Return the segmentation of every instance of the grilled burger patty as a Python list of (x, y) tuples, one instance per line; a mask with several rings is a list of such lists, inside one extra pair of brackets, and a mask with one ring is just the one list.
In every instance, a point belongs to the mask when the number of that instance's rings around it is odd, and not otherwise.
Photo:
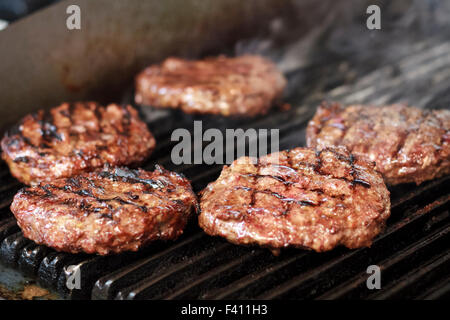
[(201, 213), (199, 217), (200, 226), (209, 234), (221, 236), (236, 244), (256, 244), (273, 249), (291, 246), (312, 249), (319, 252), (330, 250), (338, 245), (344, 245), (350, 248), (356, 248), (370, 245), (373, 239), (383, 228), (390, 213), (390, 204), (389, 193), (380, 174), (375, 170), (373, 164), (347, 153), (343, 150), (327, 149), (320, 151), (304, 148), (297, 148), (260, 158), (257, 164), (251, 164), (250, 158), (244, 157), (237, 160), (230, 166), (225, 166), (218, 180), (208, 185), (201, 195)]
[(26, 184), (36, 184), (42, 181), (51, 181), (56, 178), (70, 176), (101, 167), (106, 163), (114, 165), (125, 165), (136, 164), (148, 157), (155, 146), (155, 140), (144, 122), (140, 120), (137, 111), (130, 106), (121, 106), (114, 104), (103, 107), (93, 102), (69, 104), (65, 103), (46, 112), (42, 110), (23, 118), (16, 128), (6, 134), (1, 143), (3, 152), (2, 157), (9, 165), (12, 175)]
[(330, 104), (324, 103), (318, 109), (315, 115), (308, 125), (307, 132), (307, 146), (319, 149), (326, 147), (342, 145), (348, 148), (351, 153), (368, 157), (371, 161), (375, 161), (377, 170), (383, 174), (386, 183), (394, 185), (401, 183), (415, 182), (417, 185), (425, 181), (449, 174), (450, 170), (450, 110), (423, 110), (399, 104), (380, 107), (355, 105), (345, 108), (339, 104), (335, 103)]
[(158, 166), (154, 172), (106, 166), (102, 169), (69, 178), (61, 178), (48, 183), (43, 182), (37, 186), (24, 188), (15, 196), (11, 208), (25, 236), (39, 244), (43, 244), (61, 251), (76, 253), (80, 252), (104, 254), (126, 251), (135, 251), (144, 245), (155, 240), (171, 240), (181, 235), (188, 219), (197, 208), (197, 200), (187, 179), (176, 173), (167, 171)]
[(254, 116), (258, 114), (265, 114), (271, 106), (274, 100), (280, 97), (286, 84), (285, 78), (270, 61), (258, 56), (251, 56), (247, 55), (234, 58), (219, 57), (196, 61), (189, 61), (176, 58), (168, 58), (160, 65), (154, 65), (147, 68), (136, 77), (136, 90), (135, 101), (139, 104), (150, 105), (155, 107), (180, 108), (186, 113), (217, 114), (225, 116), (235, 115), (248, 116)]

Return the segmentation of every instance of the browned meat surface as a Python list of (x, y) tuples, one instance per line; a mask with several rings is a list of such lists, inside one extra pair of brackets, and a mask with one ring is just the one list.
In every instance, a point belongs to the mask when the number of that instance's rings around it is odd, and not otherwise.
[(11, 208), (25, 236), (39, 244), (43, 244), (61, 251), (75, 253), (80, 252), (104, 254), (126, 251), (135, 251), (153, 240), (171, 240), (181, 235), (188, 219), (196, 209), (197, 201), (189, 182), (186, 178), (158, 167), (153, 172), (106, 166), (102, 169), (69, 178), (63, 178), (20, 190), (14, 198)]
[(189, 61), (176, 58), (168, 58), (160, 65), (154, 65), (147, 68), (136, 77), (136, 92), (135, 99), (138, 104), (150, 105), (155, 107), (180, 108), (186, 113), (219, 114), (225, 116), (237, 115), (242, 116), (253, 116), (266, 113), (272, 105), (273, 101), (280, 97), (286, 84), (285, 78), (270, 61), (258, 56), (251, 56), (247, 55), (234, 58), (219, 57), (196, 61)]
[(36, 184), (42, 181), (51, 181), (56, 178), (67, 177), (102, 167), (106, 163), (114, 165), (128, 165), (140, 163), (149, 156), (155, 146), (155, 140), (144, 122), (140, 120), (137, 111), (130, 106), (121, 106), (114, 104), (103, 107), (93, 102), (69, 104), (65, 103), (46, 112), (42, 110), (27, 116), (21, 120), (17, 127), (6, 134), (1, 143), (3, 152), (2, 157), (9, 165), (12, 175), (25, 184)]
[(418, 184), (450, 173), (450, 110), (423, 110), (399, 104), (381, 107), (354, 105), (346, 108), (336, 103), (329, 104), (324, 103), (319, 108), (307, 127), (307, 146), (319, 149), (331, 146), (345, 146), (354, 154), (367, 157), (370, 161), (375, 161), (377, 170), (383, 174), (386, 183), (394, 185), (396, 184), (414, 182)]
[(311, 149), (297, 148), (260, 158), (257, 164), (252, 164), (247, 157), (240, 158), (230, 166), (225, 166), (218, 180), (208, 185), (202, 194), (199, 221), (200, 225), (208, 234), (221, 236), (236, 244), (257, 244), (274, 250), (289, 246), (309, 248), (319, 252), (330, 250), (340, 244), (352, 248), (370, 246), (374, 237), (384, 228), (385, 222), (390, 214), (390, 204), (389, 193), (380, 174), (374, 170), (373, 164), (340, 150), (327, 149), (317, 152)]

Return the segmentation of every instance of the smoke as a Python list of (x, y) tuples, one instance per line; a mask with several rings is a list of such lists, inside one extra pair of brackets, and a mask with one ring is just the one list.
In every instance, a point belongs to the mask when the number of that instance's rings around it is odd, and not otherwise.
[[(450, 34), (450, 1), (432, 0), (398, 0), (394, 1), (384, 0), (377, 1), (371, 0), (343, 0), (339, 1), (327, 0), (323, 1), (309, 0), (291, 0), (283, 15), (269, 22), (269, 33), (262, 36), (238, 42), (235, 48), (235, 54), (252, 53), (264, 55), (277, 63), (279, 68), (286, 73), (335, 57), (344, 57), (355, 64), (371, 63), (374, 59), (377, 63), (386, 63), (402, 54), (417, 42), (436, 36), (444, 41), (448, 41)], [(381, 9), (382, 30), (368, 30), (366, 26), (367, 15), (366, 10), (370, 4), (377, 4)]]

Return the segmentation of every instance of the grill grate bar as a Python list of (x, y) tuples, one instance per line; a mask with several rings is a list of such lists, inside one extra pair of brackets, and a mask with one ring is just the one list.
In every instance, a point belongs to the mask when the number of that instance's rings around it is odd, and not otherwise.
[(22, 232), (17, 232), (6, 237), (2, 242), (0, 248), (0, 257), (3, 262), (7, 265), (15, 268), (18, 264), (18, 259), (20, 255), (20, 250), (30, 243), (31, 241), (22, 236)]
[(417, 299), (431, 300), (440, 299), (448, 299), (450, 296), (450, 276), (447, 275), (443, 280), (438, 282), (433, 286), (432, 286), (425, 290), (423, 294), (415, 298)]
[(7, 208), (9, 208), (10, 205), (14, 196), (18, 190), (19, 188), (11, 186), (11, 188), (7, 188), (7, 189), (0, 193), (0, 210)]
[[(428, 190), (432, 189), (432, 187), (435, 187), (440, 185), (439, 182), (434, 182), (427, 185), (425, 185), (425, 186), (421, 191), (420, 193), (422, 193)], [(403, 204), (410, 198), (405, 198), (407, 199), (403, 199), (403, 201), (397, 201), (398, 205)], [(443, 181), (440, 181), (441, 183), (446, 181), (446, 179), (443, 179)]]
[[(261, 283), (261, 278), (263, 278), (273, 274), (277, 271), (285, 266), (285, 261), (280, 261), (278, 267), (277, 265), (273, 266), (271, 265), (269, 269), (258, 274), (254, 274), (249, 277), (240, 279), (221, 290), (208, 296), (208, 297), (219, 298), (219, 299), (241, 297), (238, 292), (244, 291), (245, 287), (249, 287), (248, 292), (253, 291), (249, 289), (260, 281)], [(397, 222), (396, 224), (392, 225), (380, 236), (375, 240), (374, 245), (379, 241), (385, 237), (392, 234), (396, 234), (400, 228), (408, 227), (407, 224), (414, 223), (415, 219), (411, 219), (405, 225), (404, 221)], [(444, 196), (442, 199), (438, 200), (430, 207), (426, 207), (419, 211), (415, 212), (415, 216), (416, 220), (429, 210), (441, 207), (444, 203), (448, 201), (449, 196)], [(353, 255), (364, 255), (367, 249), (360, 249), (355, 251), (351, 251), (347, 254), (351, 257)], [(433, 186), (439, 186), (439, 183), (434, 183), (422, 190), (428, 190)], [(396, 216), (399, 210), (404, 208), (399, 207), (393, 212), (392, 216)], [(326, 264), (330, 266), (333, 261), (328, 260)], [(406, 216), (411, 210), (415, 210), (415, 207), (406, 212)], [(288, 260), (289, 264), (295, 262), (295, 260), (293, 261)], [(433, 216), (428, 219), (434, 219), (437, 217)], [(405, 198), (402, 202), (403, 203), (407, 202)], [(340, 259), (335, 265), (339, 265)], [(301, 258), (304, 255), (301, 255), (297, 258)], [(268, 282), (265, 278), (263, 282)], [(344, 256), (343, 258), (348, 258), (348, 256)], [(386, 246), (390, 246), (389, 242)]]
[(9, 183), (2, 184), (2, 186), (0, 186), (0, 193), (2, 193), (6, 192), (10, 189), (14, 188), (16, 189), (22, 184), (16, 180), (13, 180)]
[(119, 267), (133, 262), (147, 254), (154, 248), (150, 246), (143, 250), (136, 252), (127, 252), (119, 255), (101, 256), (95, 256), (77, 255), (75, 256), (78, 261), (73, 264), (79, 271), (81, 285), (80, 289), (76, 289), (69, 290), (66, 284), (67, 279), (71, 274), (68, 269), (68, 265), (64, 266), (58, 278), (56, 287), (58, 291), (64, 298), (71, 299), (86, 299), (90, 298), (93, 287), (96, 280), (106, 274), (111, 272)]
[(391, 188), (391, 194), (394, 198), (391, 201), (391, 209), (393, 209), (404, 204), (409, 201), (419, 197), (426, 192), (439, 188), (445, 187), (445, 186), (450, 180), (450, 176), (446, 176), (426, 183), (418, 187), (413, 185), (394, 187), (393, 190)]
[(38, 271), (40, 265), (43, 260), (50, 250), (48, 247), (35, 244), (34, 242), (31, 242), (23, 248), (20, 252), (17, 263), (20, 270), (22, 270), (25, 274), (30, 275), (35, 275)]
[(197, 298), (201, 295), (199, 292), (206, 289), (210, 290), (214, 282), (220, 277), (222, 281), (227, 276), (232, 272), (244, 271), (248, 267), (250, 263), (255, 262), (255, 259), (265, 254), (262, 250), (253, 250), (248, 253), (240, 257), (233, 259), (218, 267), (208, 271), (187, 284), (179, 286), (177, 290), (164, 297), (164, 299), (180, 299)]
[(71, 265), (76, 265), (85, 259), (86, 257), (82, 255), (73, 255), (66, 253), (52, 251), (44, 257), (39, 265), (37, 273), (39, 282), (44, 286), (51, 288), (57, 288), (59, 279), (61, 275), (64, 271), (64, 267)]
[(263, 284), (267, 284), (267, 280), (270, 276), (299, 261), (300, 261), (308, 256), (309, 252), (302, 251), (298, 253), (288, 257), (284, 256), (278, 257), (277, 261), (267, 264), (263, 271), (250, 274), (233, 282), (222, 288), (211, 291), (204, 295), (204, 299), (231, 299), (235, 297), (242, 290), (251, 286), (252, 285), (262, 281)]
[(18, 231), (19, 229), (19, 227), (18, 227), (15, 219), (13, 218), (6, 218), (8, 219), (1, 220), (0, 223), (0, 241), (2, 241), (7, 237), (12, 234)]
[[(316, 278), (335, 267), (341, 268), (349, 265), (345, 261), (353, 259), (353, 260), (365, 256), (368, 250), (367, 248), (357, 250), (349, 251), (336, 259), (328, 260), (327, 263), (320, 267), (314, 269), (309, 273), (300, 275), (295, 278), (290, 279), (288, 282), (281, 285), (265, 294), (260, 295), (259, 298), (264, 299), (272, 299), (286, 295), (289, 291), (304, 285), (306, 282)], [(389, 247), (393, 247), (393, 243), (395, 243), (391, 237), (400, 237), (400, 229), (403, 229), (403, 233), (411, 234), (409, 228), (413, 227), (413, 221), (417, 225), (421, 226), (420, 221), (424, 214), (441, 207), (450, 200), (450, 196), (445, 196), (438, 200), (437, 200), (431, 204), (411, 214), (408, 222), (400, 221), (391, 226), (374, 241), (372, 247), (378, 249), (378, 246), (385, 245), (386, 251)], [(382, 250), (377, 250), (377, 252), (383, 252), (383, 248)]]
[[(181, 274), (185, 269), (190, 267), (197, 269), (200, 267), (202, 261), (207, 261), (216, 262), (219, 257), (232, 248), (232, 245), (228, 243), (222, 243), (220, 244), (209, 248), (200, 254), (180, 263), (172, 265), (160, 273), (157, 273), (131, 286), (119, 291), (117, 295), (117, 299), (124, 300), (142, 298), (142, 296), (155, 295), (154, 287), (163, 280), (165, 281), (164, 291), (168, 290), (167, 283), (170, 277), (175, 277)], [(214, 256), (218, 256), (215, 260), (210, 258)], [(182, 279), (177, 279), (177, 282)]]
[[(97, 299), (111, 299), (115, 297), (118, 289), (130, 286), (135, 283), (150, 275), (157, 270), (162, 268), (174, 262), (181, 260), (180, 256), (188, 257), (193, 256), (195, 251), (189, 248), (200, 248), (202, 241), (204, 244), (206, 235), (200, 232), (199, 232), (189, 237), (159, 253), (157, 253), (135, 263), (127, 266), (105, 276), (99, 279), (95, 284), (92, 294), (92, 298)], [(189, 250), (193, 251), (191, 254)]]
[[(397, 251), (395, 255), (389, 257), (379, 262), (375, 262), (373, 263), (381, 267), (382, 279), (387, 279), (390, 273), (394, 272), (398, 273), (400, 268), (404, 268), (412, 264), (414, 259), (421, 258), (423, 259), (423, 255), (428, 254), (433, 250), (440, 249), (435, 247), (442, 243), (446, 238), (447, 240), (450, 230), (450, 226), (447, 225), (426, 236), (421, 238), (405, 248)], [(336, 299), (348, 296), (355, 298), (361, 298), (361, 295), (369, 293), (365, 285), (368, 276), (365, 269), (363, 271), (350, 278), (342, 284), (326, 293), (318, 297), (318, 299)], [(382, 292), (390, 292), (391, 290), (383, 285)], [(402, 277), (408, 279), (411, 275), (411, 274), (406, 275)]]
[[(403, 298), (405, 299), (414, 298), (418, 292), (420, 292), (422, 286), (426, 286), (430, 282), (435, 281), (439, 281), (440, 279), (439, 275), (446, 272), (450, 264), (450, 250), (446, 250), (445, 252), (432, 259), (430, 263), (422, 262), (420, 266), (416, 268), (386, 287), (379, 293), (369, 298), (380, 299), (393, 299)], [(445, 235), (448, 235), (450, 227), (447, 227)], [(448, 237), (446, 237), (447, 241)]]

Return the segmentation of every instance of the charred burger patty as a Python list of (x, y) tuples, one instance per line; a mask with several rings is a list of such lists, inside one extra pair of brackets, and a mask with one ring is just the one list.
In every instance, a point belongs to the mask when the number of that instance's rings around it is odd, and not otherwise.
[(375, 171), (373, 164), (340, 150), (328, 149), (317, 152), (311, 149), (297, 148), (260, 158), (256, 164), (251, 163), (250, 158), (244, 157), (237, 160), (230, 166), (225, 166), (218, 180), (208, 185), (201, 195), (201, 213), (199, 217), (200, 226), (209, 234), (224, 237), (235, 244), (257, 244), (275, 250), (279, 248), (291, 246), (312, 249), (319, 252), (329, 250), (338, 245), (344, 245), (350, 248), (356, 248), (370, 245), (373, 239), (383, 228), (390, 213), (390, 204), (389, 193), (380, 174)]
[(160, 65), (154, 65), (147, 68), (136, 77), (136, 92), (135, 99), (138, 104), (150, 105), (155, 107), (180, 108), (186, 113), (219, 114), (225, 116), (235, 115), (246, 116), (254, 116), (258, 114), (265, 114), (271, 106), (274, 100), (280, 97), (286, 84), (285, 78), (270, 61), (258, 56), (251, 56), (247, 55), (234, 58), (219, 57), (195, 61), (189, 61), (176, 58), (168, 58)]
[(114, 104), (103, 107), (93, 102), (69, 104), (65, 103), (48, 111), (41, 110), (34, 114), (26, 115), (14, 130), (7, 132), (1, 143), (3, 152), (2, 157), (9, 165), (12, 175), (25, 184), (36, 184), (42, 181), (51, 181), (56, 178), (73, 176), (82, 172), (89, 171), (102, 167), (106, 163), (117, 165), (124, 165), (137, 164), (149, 156), (155, 146), (155, 140), (144, 122), (139, 119), (137, 111), (130, 106), (121, 106)]
[(392, 185), (411, 182), (418, 184), (450, 173), (450, 110), (423, 110), (399, 104), (380, 107), (355, 105), (345, 108), (336, 103), (329, 104), (324, 103), (318, 109), (315, 115), (308, 125), (307, 132), (307, 146), (319, 149), (332, 146), (346, 146), (351, 153), (367, 157), (370, 161), (375, 161), (377, 170), (382, 173), (387, 183)]
[(39, 244), (43, 244), (61, 251), (76, 253), (80, 252), (104, 254), (126, 251), (134, 251), (154, 240), (171, 240), (181, 235), (188, 220), (197, 208), (197, 201), (188, 180), (176, 173), (167, 171), (159, 167), (152, 173), (141, 170), (131, 170), (119, 167), (112, 168), (106, 166), (102, 169), (69, 178), (56, 179), (50, 183), (43, 182), (37, 186), (24, 188), (15, 196), (11, 208), (25, 236)]

